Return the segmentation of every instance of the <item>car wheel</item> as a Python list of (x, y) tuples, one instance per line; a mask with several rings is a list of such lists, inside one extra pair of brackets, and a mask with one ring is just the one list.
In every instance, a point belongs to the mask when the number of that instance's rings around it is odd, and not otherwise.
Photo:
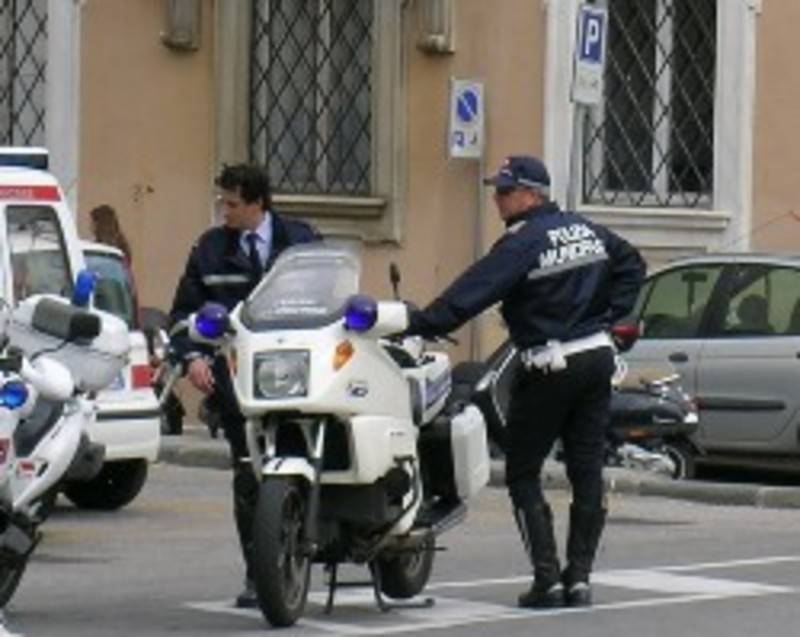
[(131, 460), (106, 462), (101, 470), (95, 478), (86, 482), (69, 482), (64, 488), (64, 495), (79, 508), (97, 510), (116, 510), (130, 503), (140, 492), (146, 480), (148, 469), (147, 460)]

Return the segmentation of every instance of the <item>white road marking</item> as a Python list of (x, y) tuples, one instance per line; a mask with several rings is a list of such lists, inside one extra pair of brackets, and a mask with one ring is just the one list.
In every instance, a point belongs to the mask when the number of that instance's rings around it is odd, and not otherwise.
[(774, 556), (762, 558), (733, 560), (721, 562), (695, 563), (696, 564), (656, 567), (657, 570), (672, 571), (689, 571), (719, 569), (732, 568), (738, 568), (746, 566), (756, 566), (783, 563), (796, 563), (800, 562), (800, 556)]
[(598, 573), (591, 578), (594, 583), (629, 589), (651, 591), (672, 594), (689, 594), (710, 595), (722, 597), (730, 597), (786, 593), (793, 590), (782, 586), (774, 586), (748, 582), (672, 574), (655, 570), (623, 570)]
[[(674, 574), (680, 572), (799, 562), (800, 556), (777, 556), (767, 558), (675, 566), (660, 566), (644, 569), (625, 569), (602, 571), (593, 574), (593, 582), (605, 586), (657, 593), (653, 597), (594, 605), (587, 609), (570, 609), (562, 608), (532, 612), (512, 607), (513, 599), (504, 604), (468, 600), (436, 595), (433, 608), (398, 608), (389, 613), (381, 613), (377, 608), (370, 588), (337, 590), (334, 613), (326, 617), (321, 610), (327, 599), (327, 592), (317, 591), (310, 593), (306, 615), (299, 621), (292, 634), (297, 636), (326, 634), (337, 635), (381, 635), (425, 631), (500, 620), (534, 619), (561, 614), (620, 610), (703, 602), (740, 597), (795, 593), (795, 588), (738, 580)], [(530, 582), (530, 575), (513, 577), (451, 582), (437, 582), (427, 587), (426, 592), (477, 588)], [(192, 608), (208, 612), (233, 614), (261, 619), (259, 610), (244, 610), (233, 607), (231, 599), (220, 602), (201, 602), (186, 604)]]

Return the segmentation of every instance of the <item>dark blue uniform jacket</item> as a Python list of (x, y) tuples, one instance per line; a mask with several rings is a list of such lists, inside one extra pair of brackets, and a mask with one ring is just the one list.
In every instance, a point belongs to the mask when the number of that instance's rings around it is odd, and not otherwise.
[[(269, 257), (263, 271), (254, 272), (246, 255), (242, 252), (239, 242), (241, 231), (230, 229), (224, 226), (215, 227), (205, 232), (192, 248), (186, 267), (178, 286), (170, 314), (171, 324), (183, 319), (197, 310), (207, 301), (223, 304), (229, 311), (248, 296), (264, 274), (269, 270), (279, 254), (292, 245), (319, 240), (320, 237), (314, 229), (306, 223), (270, 213), (272, 218), (272, 244)], [(206, 348), (191, 343), (184, 337), (171, 344), (182, 354), (191, 349), (202, 351)]]
[(605, 330), (632, 310), (645, 274), (645, 265), (637, 250), (613, 232), (575, 213), (560, 210), (555, 203), (547, 203), (514, 219), (487, 255), (475, 263), (425, 309), (411, 312), (409, 333), (431, 337), (448, 333), (493, 304), (502, 302), (501, 310), (513, 342), (520, 349), (541, 345), (552, 339), (568, 341)]

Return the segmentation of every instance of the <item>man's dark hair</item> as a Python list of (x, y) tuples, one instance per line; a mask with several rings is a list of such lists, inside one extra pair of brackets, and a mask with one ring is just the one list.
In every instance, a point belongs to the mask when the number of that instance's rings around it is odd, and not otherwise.
[(216, 185), (224, 190), (237, 191), (242, 199), (247, 203), (261, 202), (264, 210), (271, 208), (271, 190), (268, 176), (263, 168), (254, 164), (237, 164), (233, 165), (224, 165), (221, 172), (215, 181)]

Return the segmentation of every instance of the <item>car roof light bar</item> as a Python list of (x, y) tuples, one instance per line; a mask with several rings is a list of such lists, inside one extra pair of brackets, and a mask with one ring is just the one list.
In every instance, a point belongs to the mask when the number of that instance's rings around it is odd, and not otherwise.
[(40, 147), (4, 147), (0, 146), (0, 166), (27, 167), (32, 169), (47, 170), (49, 163), (49, 152), (46, 148)]

